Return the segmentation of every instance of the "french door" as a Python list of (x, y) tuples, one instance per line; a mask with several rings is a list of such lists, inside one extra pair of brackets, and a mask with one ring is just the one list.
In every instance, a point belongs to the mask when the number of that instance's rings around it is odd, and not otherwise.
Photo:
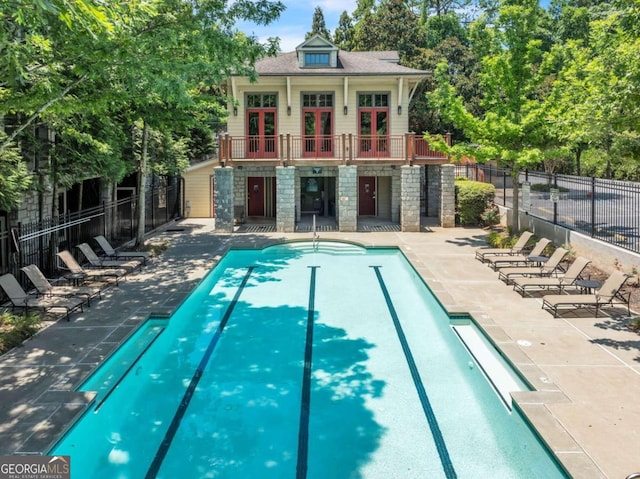
[(369, 157), (380, 157), (389, 156), (388, 119), (388, 109), (381, 110), (377, 109), (360, 109), (359, 114), (359, 140), (360, 156)]
[(247, 137), (246, 156), (249, 158), (273, 158), (277, 157), (276, 138), (276, 109), (248, 109), (246, 113), (247, 123)]
[(317, 108), (311, 109), (307, 108), (303, 110), (304, 131), (303, 148), (303, 155), (306, 157), (333, 157), (333, 110), (328, 108)]
[(362, 93), (358, 95), (358, 130), (359, 134), (358, 145), (358, 152), (360, 157), (389, 157), (389, 95), (385, 93)]

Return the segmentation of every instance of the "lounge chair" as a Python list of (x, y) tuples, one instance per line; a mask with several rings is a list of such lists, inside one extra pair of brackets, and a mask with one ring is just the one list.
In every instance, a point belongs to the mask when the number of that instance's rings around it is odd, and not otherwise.
[(55, 308), (64, 309), (67, 321), (70, 321), (70, 313), (77, 309), (83, 310), (83, 301), (77, 298), (62, 298), (40, 297), (30, 296), (22, 287), (13, 274), (8, 273), (0, 277), (0, 286), (8, 297), (12, 305), (12, 309), (24, 309), (26, 313), (30, 308), (35, 309), (39, 309), (45, 312)]
[(502, 268), (499, 272), (499, 278), (508, 284), (512, 284), (513, 280), (517, 277), (526, 276), (526, 277), (537, 276), (550, 276), (553, 274), (558, 272), (561, 261), (568, 252), (566, 249), (560, 247), (556, 249), (547, 262), (538, 267), (537, 266), (529, 267)]
[(600, 288), (593, 294), (574, 294), (544, 295), (542, 308), (552, 313), (556, 318), (561, 310), (570, 311), (583, 308), (595, 308), (597, 318), (600, 309), (604, 306), (626, 305), (628, 316), (631, 316), (629, 304), (630, 296), (630, 292), (627, 296), (621, 295), (621, 289), (629, 276), (622, 272), (616, 270), (611, 274)]
[(35, 288), (40, 295), (47, 296), (77, 297), (84, 298), (88, 306), (90, 306), (91, 299), (97, 298), (101, 299), (101, 289), (96, 287), (84, 286), (52, 285), (35, 263), (22, 268), (21, 269), (26, 275)]
[(522, 253), (533, 233), (525, 230), (520, 236), (516, 243), (510, 248), (482, 248), (476, 251), (475, 258), (483, 262), (491, 256), (518, 255)]
[(487, 263), (495, 270), (502, 267), (515, 267), (528, 265), (532, 265), (530, 258), (540, 257), (546, 248), (551, 242), (548, 238), (541, 238), (527, 255), (510, 255), (490, 256), (484, 261)]
[(125, 259), (137, 258), (141, 260), (144, 265), (151, 256), (150, 252), (124, 251), (126, 252), (117, 251), (113, 248), (107, 239), (102, 235), (94, 237), (94, 238), (108, 259), (116, 260)]
[(573, 262), (564, 275), (559, 277), (555, 276), (539, 277), (526, 277), (514, 278), (512, 282), (514, 286), (514, 290), (524, 296), (528, 289), (558, 289), (562, 291), (566, 288), (572, 287), (577, 288), (580, 286), (575, 283), (581, 278), (581, 275), (586, 267), (591, 261), (583, 257), (577, 257)]
[(105, 281), (114, 280), (117, 286), (120, 278), (126, 275), (128, 271), (124, 269), (117, 269), (113, 268), (107, 269), (86, 269), (81, 267), (70, 252), (68, 250), (64, 250), (57, 253), (57, 255), (65, 265), (65, 269), (69, 271), (74, 276), (83, 278), (92, 279), (100, 281)]
[(91, 267), (96, 268), (120, 268), (128, 270), (129, 272), (133, 272), (134, 270), (142, 267), (142, 260), (136, 260), (120, 261), (104, 259), (99, 258), (93, 249), (86, 243), (82, 243), (77, 246), (88, 261)]

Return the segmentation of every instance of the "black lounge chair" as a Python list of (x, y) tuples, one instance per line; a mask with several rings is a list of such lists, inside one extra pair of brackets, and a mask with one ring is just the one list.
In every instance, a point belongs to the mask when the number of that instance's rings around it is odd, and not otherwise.
[(83, 310), (83, 301), (76, 298), (67, 298), (35, 297), (28, 294), (22, 287), (15, 277), (10, 272), (0, 277), (0, 286), (3, 290), (11, 302), (13, 309), (24, 309), (25, 313), (30, 309), (39, 309), (45, 312), (54, 309), (64, 309), (67, 321), (70, 321), (70, 313), (78, 309)]
[(512, 255), (490, 256), (485, 260), (494, 270), (504, 267), (514, 267), (530, 265), (532, 264), (532, 258), (540, 257), (546, 248), (551, 242), (548, 238), (541, 238), (534, 246), (532, 250), (527, 255)]
[(524, 296), (528, 289), (558, 289), (562, 292), (565, 288), (574, 287), (578, 289), (579, 285), (575, 283), (581, 278), (581, 275), (586, 267), (591, 261), (583, 257), (577, 257), (563, 276), (530, 277), (513, 278), (512, 282), (514, 286), (514, 290)]
[(118, 251), (113, 248), (105, 236), (101, 235), (94, 238), (108, 259), (117, 260), (140, 259), (144, 265), (151, 256), (150, 252), (140, 251)]
[(113, 280), (118, 286), (119, 278), (124, 277), (128, 272), (127, 270), (114, 268), (96, 269), (84, 268), (76, 261), (71, 252), (67, 250), (63, 250), (56, 254), (65, 265), (65, 269), (71, 273), (67, 277), (72, 276), (75, 278), (88, 279), (102, 281), (108, 281)]
[(529, 240), (534, 234), (525, 230), (521, 235), (515, 244), (510, 248), (482, 248), (477, 250), (475, 254), (475, 258), (485, 263), (487, 258), (494, 256), (515, 255), (522, 254)]
[(76, 286), (51, 284), (36, 264), (32, 264), (21, 268), (35, 288), (38, 294), (44, 296), (78, 297), (85, 300), (88, 306), (90, 306), (91, 299), (97, 298), (101, 299), (101, 289), (96, 287), (88, 286)]
[(629, 276), (622, 272), (615, 270), (608, 278), (600, 288), (593, 294), (581, 294), (547, 295), (543, 296), (543, 303), (542, 308), (552, 313), (555, 318), (562, 311), (571, 311), (582, 308), (595, 308), (596, 318), (601, 308), (605, 306), (612, 306), (622, 305), (627, 307), (627, 316), (631, 316), (629, 304), (630, 298), (630, 293), (626, 296), (620, 293), (622, 288)]
[(557, 273), (559, 271), (561, 261), (568, 252), (566, 249), (559, 247), (553, 253), (546, 263), (542, 264), (542, 266), (506, 268), (499, 269), (499, 279), (504, 281), (508, 284), (512, 284), (516, 277), (546, 276), (550, 276)]

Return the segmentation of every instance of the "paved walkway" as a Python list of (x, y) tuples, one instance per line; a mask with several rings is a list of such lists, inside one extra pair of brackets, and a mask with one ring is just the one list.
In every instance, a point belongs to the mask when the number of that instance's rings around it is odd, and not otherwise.
[[(574, 478), (622, 478), (640, 470), (640, 336), (629, 331), (624, 320), (603, 316), (595, 319), (590, 313), (572, 314), (556, 319), (542, 309), (540, 298), (523, 298), (497, 279), (497, 273), (474, 259), (474, 250), (484, 245), (485, 232), (478, 229), (445, 229), (434, 227), (420, 233), (383, 232), (347, 233), (322, 233), (321, 239), (338, 239), (354, 241), (367, 245), (397, 245), (402, 249), (449, 312), (469, 312), (505, 355), (535, 388), (535, 392), (521, 392), (514, 395), (520, 407)], [(310, 233), (283, 234), (279, 233), (219, 235), (214, 232), (212, 221), (192, 219), (177, 223), (153, 236), (151, 242), (168, 242), (170, 247), (140, 272), (106, 292), (104, 299), (72, 317), (71, 322), (58, 321), (18, 348), (0, 358), (0, 455), (44, 452), (91, 400), (91, 394), (74, 392), (75, 387), (149, 315), (170, 314), (229, 246), (260, 247), (273, 241), (310, 238)]]

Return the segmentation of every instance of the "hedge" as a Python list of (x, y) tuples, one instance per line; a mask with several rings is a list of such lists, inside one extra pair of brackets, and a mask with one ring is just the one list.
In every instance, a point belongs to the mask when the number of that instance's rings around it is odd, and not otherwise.
[(481, 215), (492, 205), (495, 195), (495, 188), (492, 184), (468, 180), (456, 180), (455, 184), (456, 192), (456, 209), (460, 225), (477, 225), (481, 223)]

